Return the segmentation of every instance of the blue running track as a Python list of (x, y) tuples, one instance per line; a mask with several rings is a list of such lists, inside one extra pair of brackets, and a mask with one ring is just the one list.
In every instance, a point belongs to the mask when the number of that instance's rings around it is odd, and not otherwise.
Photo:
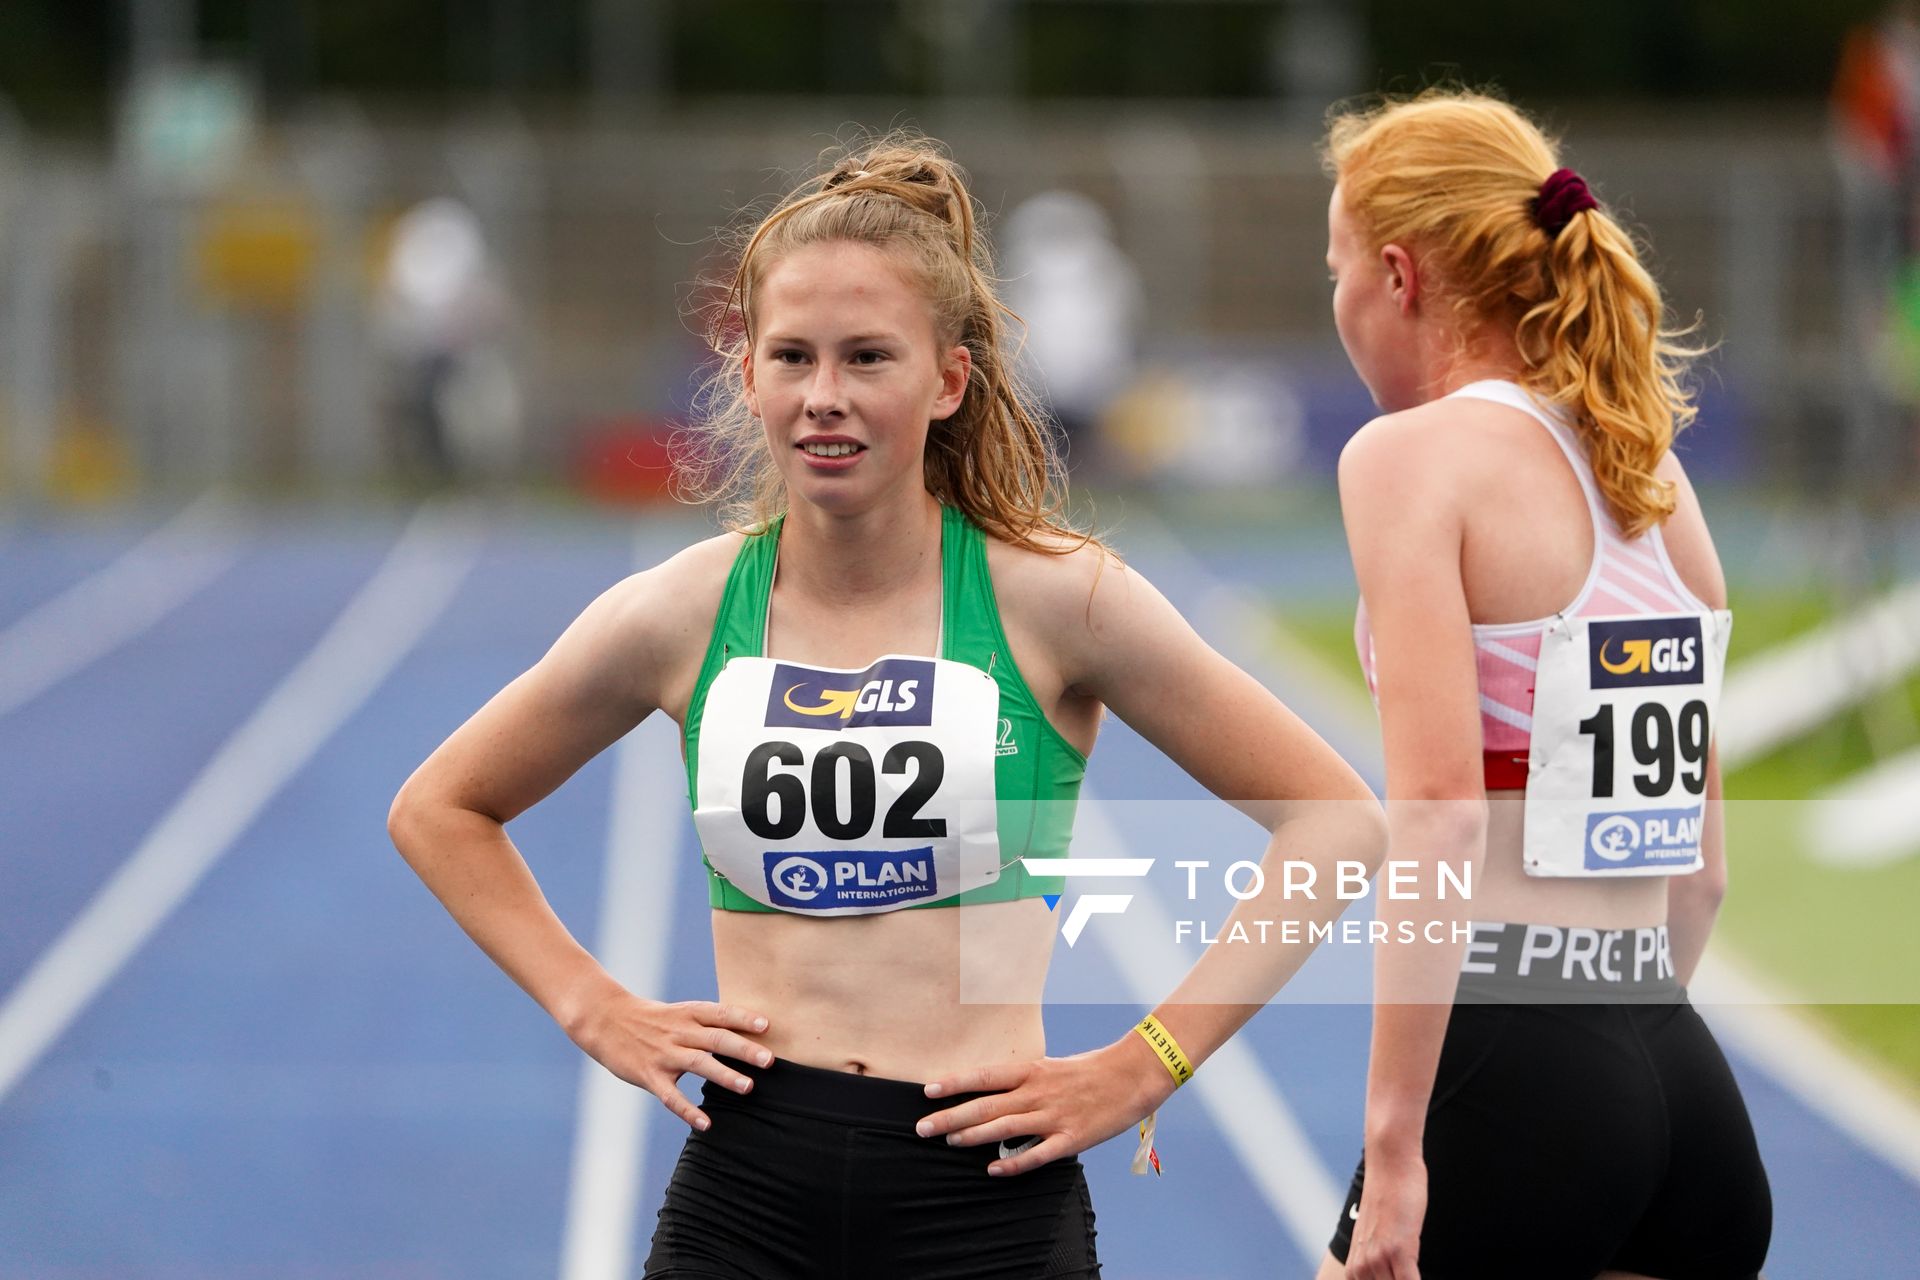
[[(215, 863), (9, 1085), (0, 1073), (0, 1280), (335, 1280), (517, 1279), (558, 1274), (566, 1222), (582, 1060), (562, 1034), (470, 944), (389, 847), (383, 818), (397, 784), (466, 715), (536, 658), (585, 603), (628, 571), (699, 536), (695, 521), (492, 514), (475, 535), (478, 559), (420, 639), (248, 822)], [(239, 553), (218, 576), (138, 634), (0, 717), (0, 1007), (380, 568), (408, 521), (406, 513), (243, 517), (225, 531)], [(1189, 1088), (1160, 1114), (1164, 1178), (1129, 1177), (1124, 1140), (1088, 1153), (1106, 1275), (1129, 1278), (1310, 1276), (1317, 1254), (1248, 1163), (1248, 1153), (1343, 1189), (1358, 1151), (1368, 1011), (1348, 1003), (1271, 1008), (1240, 1037), (1298, 1122), (1306, 1149), (1283, 1150), (1229, 1127)], [(1735, 1058), (1774, 1181), (1778, 1220), (1770, 1277), (1877, 1280), (1920, 1273), (1920, 1186), (1846, 1138), (1754, 1062)], [(512, 829), (558, 912), (589, 943), (595, 936), (615, 769), (602, 757)], [(96, 520), (21, 520), (0, 529), (0, 655), (8, 629), (133, 548), (171, 513)], [(1193, 799), (1192, 786), (1122, 725), (1107, 726), (1088, 780), (1094, 797)], [(666, 998), (707, 998), (714, 984), (701, 880), (683, 873), (667, 910)], [(664, 1178), (679, 1147), (678, 1122), (650, 1102), (631, 1252), (637, 1276)], [(1076, 1052), (1120, 1035), (1141, 1005), (1061, 1005), (1048, 1012), (1053, 1051)], [(1194, 576), (1143, 547), (1134, 561), (1185, 609), (1200, 608)], [(646, 850), (646, 858), (694, 860), (690, 821), (678, 813), (674, 846)], [(1230, 581), (1262, 571), (1244, 558), (1210, 566)], [(1287, 672), (1261, 671), (1287, 698)], [(1076, 966), (1104, 963), (1082, 943)]]

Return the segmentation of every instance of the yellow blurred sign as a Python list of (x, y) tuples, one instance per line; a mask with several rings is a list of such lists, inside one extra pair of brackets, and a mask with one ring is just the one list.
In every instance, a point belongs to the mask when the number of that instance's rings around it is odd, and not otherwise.
[(303, 205), (290, 200), (238, 200), (212, 205), (204, 216), (197, 240), (196, 274), (203, 291), (213, 299), (233, 305), (291, 309), (305, 295), (319, 250), (319, 232), (313, 213)]

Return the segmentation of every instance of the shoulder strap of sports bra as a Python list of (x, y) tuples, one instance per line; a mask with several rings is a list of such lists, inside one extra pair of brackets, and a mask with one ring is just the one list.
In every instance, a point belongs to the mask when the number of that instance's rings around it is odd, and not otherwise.
[(1594, 522), (1597, 535), (1612, 530), (1613, 522), (1597, 487), (1584, 447), (1561, 415), (1543, 406), (1525, 389), (1509, 380), (1487, 379), (1468, 384), (1450, 393), (1447, 398), (1477, 399), (1501, 404), (1527, 413), (1544, 426), (1560, 448), (1574, 471)]
[[(1453, 392), (1451, 396), (1492, 401), (1527, 412), (1548, 429), (1572, 465), (1589, 506), (1596, 537), (1594, 574), (1599, 572), (1600, 562), (1609, 558), (1609, 548), (1630, 546), (1600, 495), (1584, 448), (1562, 415), (1542, 405), (1523, 388), (1509, 381), (1491, 379), (1474, 382)], [(1668, 553), (1661, 526), (1655, 523), (1641, 538), (1658, 563), (1660, 574), (1681, 602), (1702, 612), (1709, 609), (1680, 576)]]
[(763, 531), (745, 536), (729, 572), (688, 709), (684, 733), (688, 749), (691, 781), (692, 757), (703, 718), (707, 690), (730, 658), (759, 656), (764, 652), (766, 615), (783, 517), (778, 517)]
[(986, 658), (975, 653), (978, 625), (983, 615), (998, 620), (986, 567), (985, 536), (957, 507), (945, 506), (942, 529), (943, 613), (939, 657), (986, 667)]
[(764, 532), (748, 536), (743, 543), (728, 578), (709, 653), (710, 659), (717, 656), (722, 666), (728, 657), (761, 656), (765, 650), (767, 613), (785, 515), (774, 518)]

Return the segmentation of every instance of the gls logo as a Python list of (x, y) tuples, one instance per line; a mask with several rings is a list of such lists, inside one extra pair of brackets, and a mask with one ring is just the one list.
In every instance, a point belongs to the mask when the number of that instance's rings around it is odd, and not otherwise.
[(887, 659), (856, 673), (829, 671), (782, 663), (776, 665), (764, 723), (769, 727), (808, 728), (833, 730), (866, 726), (928, 726), (931, 722), (934, 664), (927, 660)]
[(1591, 687), (1595, 689), (1698, 683), (1701, 674), (1702, 628), (1698, 617), (1666, 617), (1612, 621), (1593, 621), (1589, 625)]

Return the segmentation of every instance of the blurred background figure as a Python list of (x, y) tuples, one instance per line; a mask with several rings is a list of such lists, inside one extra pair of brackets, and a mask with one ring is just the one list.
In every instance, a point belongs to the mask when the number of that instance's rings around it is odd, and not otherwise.
[(378, 303), (378, 329), (389, 368), (395, 444), (402, 469), (435, 480), (506, 478), (521, 458), (522, 399), (508, 347), (512, 314), (509, 297), (490, 258), (477, 217), (459, 200), (437, 196), (412, 207), (395, 224), (383, 272)]
[(1102, 415), (1133, 379), (1145, 304), (1139, 273), (1115, 242), (1109, 216), (1092, 198), (1068, 190), (1047, 190), (1026, 200), (1009, 216), (1003, 235), (1007, 302), (1025, 321), (1023, 363), (1030, 379), (1040, 389), (1067, 438), (1070, 464), (1076, 468), (1101, 451), (1087, 448)]
[(1269, 363), (1215, 358), (1182, 365), (1160, 364), (1143, 370), (1110, 405), (1101, 422), (1103, 474), (1110, 482), (1151, 486), (1163, 490), (1269, 490), (1287, 480), (1302, 459), (1306, 444), (1304, 409), (1285, 375)]
[[(1920, 463), (1920, 6), (1898, 0), (1843, 36), (1830, 98), (1830, 123), (1839, 198), (1841, 306), (1848, 329), (1857, 335), (1846, 360), (1845, 428), (1837, 455), (1840, 484), (1853, 500), (1834, 504), (1828, 516), (1832, 570), (1827, 580), (1836, 612), (1853, 612), (1913, 571), (1902, 565), (1902, 539), (1895, 513), (1910, 494)], [(1920, 737), (1920, 711), (1903, 699), (1875, 699), (1862, 712), (1862, 726), (1878, 756), (1894, 757)], [(1870, 659), (1885, 648), (1875, 643), (1863, 653)]]
[(1842, 209), (1845, 304), (1858, 331), (1870, 338), (1855, 348), (1860, 362), (1848, 433), (1847, 470), (1873, 488), (1876, 476), (1898, 476), (1909, 467), (1887, 468), (1888, 461), (1912, 462), (1916, 441), (1913, 431), (1914, 410), (1920, 407), (1920, 202), (1920, 12), (1909, 0), (1902, 0), (1845, 33), (1830, 99), (1834, 146)]

